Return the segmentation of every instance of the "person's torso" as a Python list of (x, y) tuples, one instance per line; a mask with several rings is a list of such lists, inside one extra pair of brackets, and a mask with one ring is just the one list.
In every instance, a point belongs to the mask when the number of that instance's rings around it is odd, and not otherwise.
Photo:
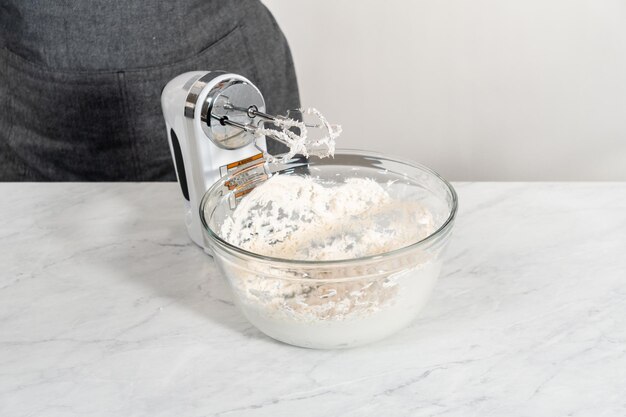
[(175, 180), (160, 104), (160, 93), (167, 81), (184, 72), (196, 70), (224, 70), (240, 74), (250, 79), (263, 90), (270, 110), (298, 105), (298, 94), (290, 54), (282, 33), (265, 7), (257, 0), (224, 1), (220, 0), (128, 1), (112, 6), (111, 2), (93, 1), (14, 0), (8, 3), (0, 1), (0, 116), (0, 180)]
[(113, 2), (102, 0), (89, 1), (45, 0), (2, 0), (0, 23), (0, 45), (27, 60), (53, 69), (81, 71), (128, 69), (160, 66), (179, 61), (194, 54), (215, 42), (235, 27), (255, 2), (251, 1), (191, 0), (164, 1), (160, 0), (145, 1), (133, 0)]

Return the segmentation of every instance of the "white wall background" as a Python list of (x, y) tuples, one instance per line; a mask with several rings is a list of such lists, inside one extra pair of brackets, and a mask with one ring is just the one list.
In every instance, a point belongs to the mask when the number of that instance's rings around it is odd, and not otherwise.
[(341, 123), (344, 128), (340, 146), (370, 149), (407, 157), (430, 166), (453, 180), (626, 180), (626, 0), (366, 0), (264, 0), (288, 37), (295, 60), (303, 105), (316, 107), (324, 112), (330, 121)]

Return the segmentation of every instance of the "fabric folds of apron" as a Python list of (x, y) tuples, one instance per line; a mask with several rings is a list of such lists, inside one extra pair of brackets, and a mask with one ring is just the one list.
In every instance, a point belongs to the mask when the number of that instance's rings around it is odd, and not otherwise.
[[(154, 2), (156, 10), (144, 16), (144, 2), (132, 1), (121, 4), (114, 10), (94, 7), (96, 2), (88, 1), (90, 8), (57, 5), (52, 1), (17, 0), (3, 11), (0, 56), (0, 94), (3, 110), (0, 114), (0, 181), (131, 181), (176, 180), (168, 144), (160, 103), (160, 94), (166, 83), (180, 73), (197, 70), (225, 70), (246, 76), (262, 90), (270, 112), (280, 113), (300, 106), (293, 63), (286, 40), (269, 12), (259, 1)], [(109, 14), (113, 15), (108, 27), (92, 23)], [(76, 24), (68, 29), (67, 21), (82, 19), (83, 24)], [(36, 15), (49, 7), (46, 18)], [(120, 18), (126, 12), (128, 23)]]

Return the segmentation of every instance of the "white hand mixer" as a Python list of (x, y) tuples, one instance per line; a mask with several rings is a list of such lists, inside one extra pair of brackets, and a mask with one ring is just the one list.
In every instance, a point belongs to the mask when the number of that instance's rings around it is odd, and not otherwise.
[[(265, 113), (265, 101), (259, 89), (244, 76), (220, 71), (196, 71), (182, 74), (170, 81), (163, 90), (161, 100), (171, 152), (185, 204), (185, 223), (191, 239), (200, 246), (204, 247), (202, 227), (199, 215), (199, 204), (206, 190), (220, 178), (235, 170), (270, 161), (288, 159), (297, 154), (325, 156), (334, 152), (334, 140), (341, 132), (341, 127), (329, 124), (314, 108), (307, 111), (291, 110), (284, 116), (276, 116)], [(266, 135), (288, 146), (290, 151), (277, 158), (267, 153)], [(310, 131), (317, 131), (318, 139), (310, 139)], [(309, 116), (314, 116), (314, 123), (302, 121)]]

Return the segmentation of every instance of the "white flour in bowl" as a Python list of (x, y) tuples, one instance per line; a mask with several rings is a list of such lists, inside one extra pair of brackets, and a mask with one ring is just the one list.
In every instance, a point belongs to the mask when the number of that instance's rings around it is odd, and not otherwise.
[[(236, 300), (250, 321), (266, 333), (280, 340), (302, 346), (329, 348), (360, 344), (396, 331), (410, 322), (430, 293), (439, 272), (440, 263), (431, 261), (425, 252), (395, 259), (393, 266), (375, 263), (369, 266), (354, 264), (329, 268), (284, 269), (260, 262), (239, 263), (223, 260), (222, 264), (236, 294)], [(341, 183), (325, 182), (313, 177), (292, 175), (275, 175), (242, 199), (232, 214), (221, 226), (220, 234), (223, 239), (236, 246), (257, 254), (291, 260), (320, 261), (353, 259), (386, 253), (412, 244), (430, 235), (435, 227), (433, 216), (426, 208), (414, 201), (404, 201), (393, 198), (387, 190), (392, 184), (382, 185), (371, 179), (350, 178)], [(351, 335), (351, 342), (346, 342), (346, 335)]]
[(242, 199), (231, 217), (222, 224), (220, 235), (229, 243), (257, 254), (294, 260), (320, 261), (350, 259), (380, 254), (404, 247), (421, 240), (434, 231), (433, 215), (417, 202), (400, 201), (392, 198), (383, 186), (371, 179), (350, 178), (341, 184), (324, 183), (315, 178), (292, 175), (275, 175)]

